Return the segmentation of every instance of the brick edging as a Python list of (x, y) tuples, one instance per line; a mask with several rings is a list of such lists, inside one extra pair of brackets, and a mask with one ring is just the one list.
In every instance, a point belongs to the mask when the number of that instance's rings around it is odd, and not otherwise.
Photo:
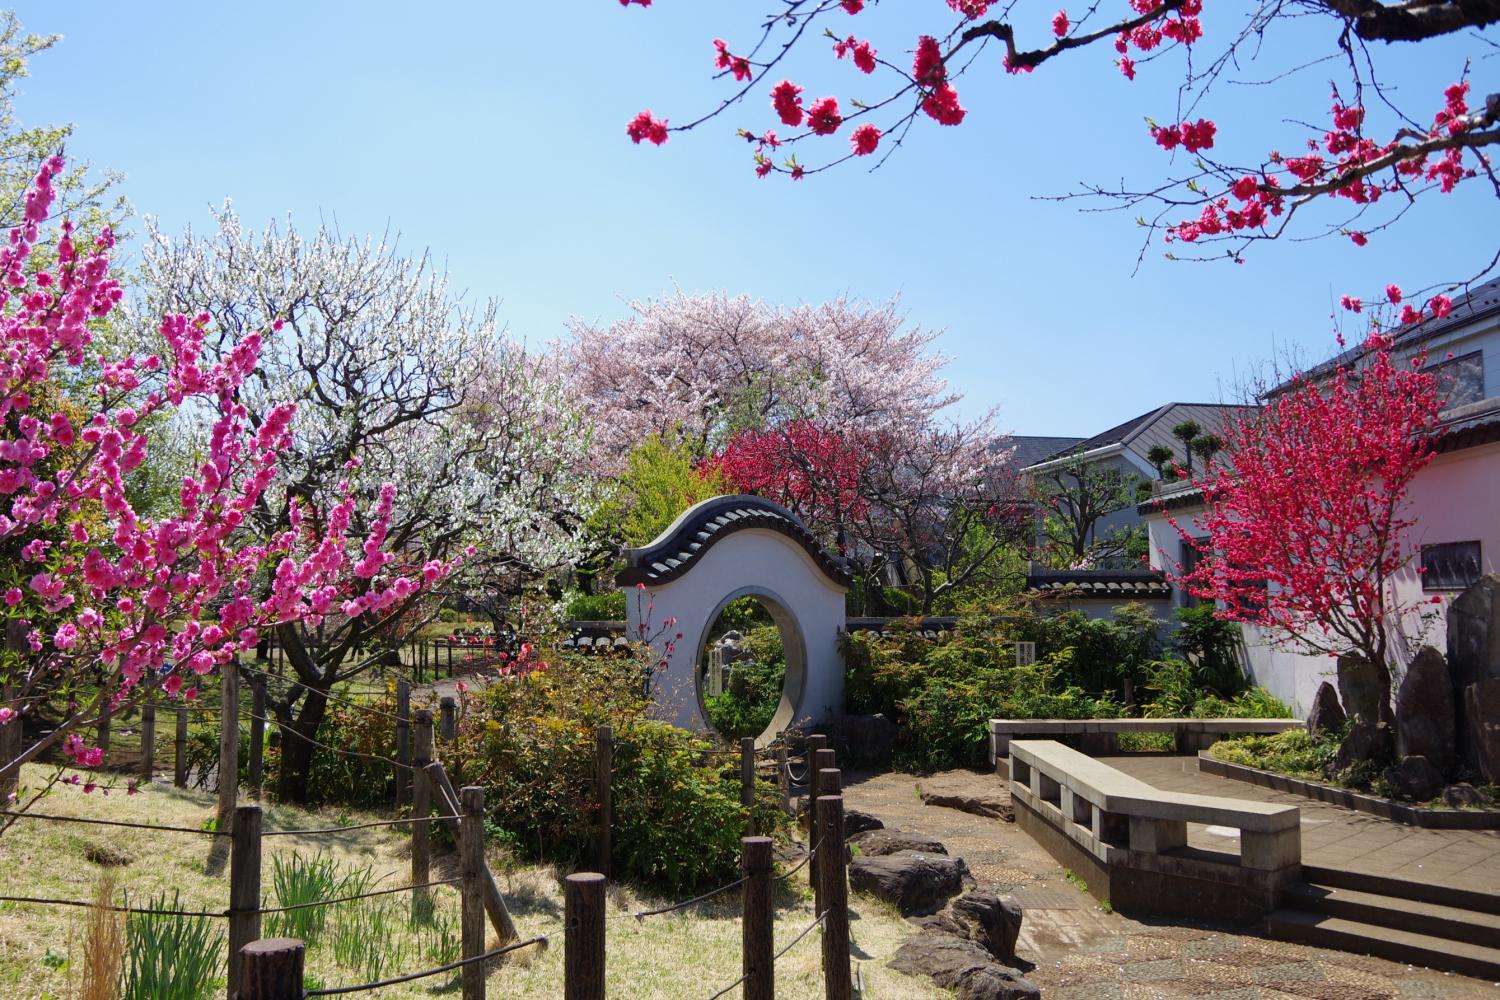
[(1198, 769), (1206, 773), (1298, 795), (1373, 815), (1396, 822), (1424, 828), (1481, 830), (1500, 829), (1500, 810), (1458, 809), (1424, 809), (1330, 785), (1287, 776), (1263, 769), (1222, 761), (1209, 756), (1206, 750), (1198, 753)]

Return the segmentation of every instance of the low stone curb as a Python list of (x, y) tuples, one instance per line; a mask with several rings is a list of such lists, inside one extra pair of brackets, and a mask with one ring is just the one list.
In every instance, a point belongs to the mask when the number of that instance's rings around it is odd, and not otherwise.
[(1500, 829), (1500, 810), (1486, 809), (1433, 809), (1419, 808), (1379, 797), (1304, 779), (1294, 778), (1259, 768), (1222, 761), (1208, 755), (1207, 750), (1198, 753), (1198, 767), (1202, 772), (1302, 796), (1369, 814), (1392, 821), (1422, 828), (1480, 830)]

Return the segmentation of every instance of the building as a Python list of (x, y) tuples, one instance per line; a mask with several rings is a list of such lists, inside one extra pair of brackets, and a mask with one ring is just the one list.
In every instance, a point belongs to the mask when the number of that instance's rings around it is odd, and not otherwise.
[[(1425, 350), (1427, 368), (1439, 374), (1449, 402), (1432, 440), (1436, 456), (1410, 483), (1407, 515), (1417, 522), (1408, 534), (1414, 557), (1393, 584), (1397, 602), (1408, 605), (1436, 596), (1441, 606), (1480, 577), (1500, 567), (1500, 381), (1500, 282), (1500, 278), (1478, 287), (1454, 305), (1449, 315), (1397, 334), (1393, 355), (1409, 361)], [(1278, 643), (1257, 627), (1243, 626), (1246, 665), (1252, 679), (1306, 715), (1319, 683), (1335, 678), (1335, 662), (1327, 656), (1307, 656)], [(1139, 505), (1137, 512), (1148, 524), (1151, 566), (1172, 574), (1191, 551), (1165, 517), (1168, 511), (1189, 531), (1203, 508), (1201, 494), (1189, 483), (1160, 483), (1152, 499)], [(1445, 616), (1439, 613), (1404, 623), (1390, 645), (1402, 667), (1422, 644), (1446, 648)], [(1357, 366), (1364, 352), (1355, 348), (1305, 373), (1312, 378), (1327, 377), (1340, 366)], [(1171, 604), (1176, 608), (1192, 600), (1175, 587)], [(1289, 388), (1285, 384), (1267, 394), (1268, 399)]]

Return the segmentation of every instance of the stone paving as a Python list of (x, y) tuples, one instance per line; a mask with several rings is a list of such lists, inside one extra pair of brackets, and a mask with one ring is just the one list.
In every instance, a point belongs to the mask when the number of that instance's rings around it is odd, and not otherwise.
[[(1435, 830), (1408, 826), (1311, 799), (1201, 772), (1194, 756), (1140, 755), (1099, 759), (1160, 789), (1295, 805), (1301, 809), (1303, 861), (1307, 864), (1360, 871), (1410, 880), (1500, 893), (1500, 831)], [(1237, 852), (1237, 832), (1219, 828), (1189, 825), (1190, 846)]]
[[(898, 772), (871, 776), (845, 773), (845, 797), (849, 806), (873, 813), (890, 827), (928, 834), (944, 842), (951, 854), (965, 858), (981, 887), (1010, 896), (1023, 906), (1025, 914), (1017, 951), (1032, 968), (1026, 973), (1049, 1000), (1146, 1000), (1193, 997), (1215, 1000), (1388, 1000), (1424, 998), (1442, 1000), (1500, 1000), (1500, 986), (1364, 956), (1268, 940), (1249, 927), (1232, 928), (1137, 920), (1100, 909), (1091, 896), (1081, 891), (1060, 866), (1013, 823), (923, 803), (916, 792), (922, 777)], [(979, 792), (1004, 795), (1003, 783), (992, 774), (948, 772), (944, 781), (970, 783)], [(1190, 780), (1181, 766), (1192, 758), (1140, 758), (1125, 761), (1157, 763), (1164, 781)], [(861, 953), (855, 926), (855, 956), (882, 963), (890, 956)], [(1227, 785), (1232, 782), (1204, 775), (1205, 779)]]

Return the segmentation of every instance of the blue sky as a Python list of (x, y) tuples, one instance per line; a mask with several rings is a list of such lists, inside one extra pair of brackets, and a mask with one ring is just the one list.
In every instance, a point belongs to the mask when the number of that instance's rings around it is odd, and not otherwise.
[[(693, 118), (726, 92), (711, 79), (712, 37), (743, 50), (760, 5), (704, 0), (658, 0), (648, 11), (607, 0), (555, 0), (549, 3), (117, 3), (50, 0), (16, 5), (27, 30), (64, 34), (58, 48), (35, 59), (17, 106), (24, 124), (75, 122), (71, 154), (126, 173), (123, 189), (139, 212), (159, 217), (170, 231), (208, 225), (207, 206), (229, 196), (248, 225), (291, 215), (303, 225), (334, 217), (346, 233), (398, 229), (407, 248), (430, 247), (471, 297), (498, 297), (512, 334), (537, 344), (560, 336), (570, 315), (607, 322), (626, 314), (625, 300), (682, 289), (742, 291), (771, 302), (818, 301), (841, 294), (881, 301), (898, 293), (912, 322), (937, 330), (967, 412), (998, 406), (1001, 428), (1019, 433), (1088, 435), (1168, 400), (1218, 399), (1247, 369), (1294, 346), (1315, 359), (1332, 350), (1331, 304), (1343, 292), (1371, 294), (1393, 279), (1409, 289), (1470, 276), (1495, 250), (1495, 201), (1474, 183), (1451, 197), (1434, 196), (1396, 230), (1359, 249), (1343, 239), (1261, 245), (1245, 265), (1168, 263), (1156, 245), (1132, 277), (1140, 236), (1129, 215), (1084, 213), (1033, 196), (1065, 192), (1081, 181), (1153, 180), (1168, 164), (1146, 135), (1143, 117), (1171, 120), (1182, 66), (1175, 55), (1124, 82), (1103, 49), (1020, 78), (983, 66), (960, 82), (970, 119), (957, 129), (922, 121), (908, 146), (875, 174), (853, 168), (801, 182), (757, 178), (734, 128), (775, 125), (763, 98), (659, 149), (629, 144), (623, 125), (645, 106), (677, 122)], [(1330, 64), (1265, 87), (1222, 85), (1207, 108), (1221, 123), (1219, 150), (1247, 159), (1272, 147), (1291, 151), (1307, 133), (1286, 118), (1325, 122)], [(1478, 43), (1462, 39), (1395, 51), (1384, 76), (1424, 120)], [(950, 23), (940, 0), (890, 0), (847, 22), (898, 63), (917, 33)], [(1307, 17), (1270, 38), (1266, 54), (1237, 78), (1264, 79), (1326, 52), (1331, 26)], [(878, 88), (816, 42), (788, 71), (814, 96), (879, 97)], [(1228, 34), (1238, 12), (1209, 17), (1207, 44)], [(1053, 7), (1020, 8), (1043, 32)]]

